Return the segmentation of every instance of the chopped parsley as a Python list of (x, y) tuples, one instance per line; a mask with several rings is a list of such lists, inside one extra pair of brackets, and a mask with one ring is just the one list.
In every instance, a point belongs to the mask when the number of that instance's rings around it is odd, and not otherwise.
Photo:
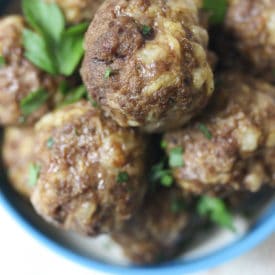
[(143, 35), (146, 36), (150, 35), (152, 31), (152, 28), (151, 27), (147, 25), (143, 25), (141, 30)]
[(151, 170), (149, 178), (152, 183), (159, 183), (164, 186), (166, 187), (170, 187), (173, 183), (173, 178), (171, 170), (167, 169), (165, 169), (165, 163), (163, 162), (161, 162), (154, 165)]
[(5, 61), (4, 57), (0, 55), (0, 68), (4, 67), (5, 65)]
[(183, 149), (180, 147), (176, 147), (172, 149), (171, 150), (169, 154), (169, 166), (174, 168), (175, 167), (182, 167), (184, 165), (183, 156)]
[(160, 144), (160, 145), (162, 149), (166, 149), (168, 144), (167, 143), (166, 141), (162, 140)]
[(25, 29), (23, 33), (23, 43), (25, 50), (25, 55), (27, 59), (39, 68), (51, 74), (70, 76), (75, 71), (81, 60), (84, 54), (83, 44), (84, 34), (88, 26), (87, 22), (78, 24), (78, 25), (66, 28), (65, 19), (64, 15), (59, 7), (56, 3), (47, 3), (42, 0), (22, 0), (22, 7), (24, 16), (32, 29), (35, 31)]
[(116, 181), (118, 183), (123, 183), (128, 182), (129, 178), (129, 176), (127, 172), (119, 172), (117, 176)]
[(179, 213), (185, 209), (185, 202), (182, 198), (178, 198), (173, 200), (172, 199), (171, 206), (171, 212), (176, 214)]
[(22, 112), (24, 116), (27, 116), (36, 111), (48, 100), (49, 96), (49, 95), (46, 90), (45, 90), (42, 88), (36, 91), (32, 92), (25, 97), (26, 98), (21, 99), (20, 103), (20, 107)]
[(112, 68), (108, 67), (105, 71), (104, 78), (107, 79), (111, 77), (109, 76), (111, 76), (113, 72)]
[(40, 175), (41, 167), (40, 165), (35, 164), (31, 164), (29, 168), (29, 183), (28, 181), (29, 186), (34, 187), (36, 185)]
[(211, 221), (223, 227), (225, 227), (229, 229), (234, 231), (233, 218), (231, 214), (227, 208), (223, 200), (216, 198), (207, 196), (203, 196), (199, 199), (197, 207), (198, 214), (205, 217), (205, 216), (209, 217)]
[(212, 138), (212, 134), (205, 124), (201, 123), (198, 123), (197, 128), (198, 126), (198, 128), (203, 134), (207, 139), (211, 140)]
[(47, 146), (50, 150), (53, 146), (54, 144), (54, 140), (51, 136), (47, 141)]
[(209, 12), (210, 16), (209, 21), (210, 19), (210, 23), (214, 24), (218, 24), (223, 22), (227, 11), (228, 1), (226, 0), (203, 0), (203, 9), (208, 12)]
[(74, 103), (77, 102), (83, 98), (87, 95), (87, 91), (84, 85), (81, 85), (77, 87), (67, 91), (65, 96), (64, 99), (59, 106), (66, 106)]

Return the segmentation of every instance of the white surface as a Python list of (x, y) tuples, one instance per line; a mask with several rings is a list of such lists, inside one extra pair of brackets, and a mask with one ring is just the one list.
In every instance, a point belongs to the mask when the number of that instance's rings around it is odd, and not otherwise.
[[(65, 259), (44, 247), (30, 236), (21, 228), (15, 222), (0, 206), (0, 274), (3, 275), (53, 275), (57, 274), (68, 275), (100, 275), (104, 274), (94, 271), (88, 270), (68, 261)], [(275, 234), (269, 240), (249, 253), (230, 263), (207, 272), (203, 272), (197, 275), (275, 275)]]

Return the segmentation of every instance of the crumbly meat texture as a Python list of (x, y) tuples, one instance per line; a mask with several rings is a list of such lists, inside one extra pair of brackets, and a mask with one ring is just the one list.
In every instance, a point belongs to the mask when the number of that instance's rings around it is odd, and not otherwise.
[(235, 190), (245, 190), (256, 192), (265, 183), (271, 182), (271, 173), (269, 168), (270, 162), (265, 160), (267, 152), (274, 150), (275, 140), (275, 91), (273, 87), (262, 81), (237, 73), (228, 73), (218, 78), (219, 86), (209, 107), (200, 118), (193, 122), (186, 128), (165, 134), (164, 140), (168, 143), (167, 149), (167, 153), (170, 154), (172, 148), (179, 147), (184, 151), (182, 155), (184, 166), (173, 168), (173, 173), (176, 180), (186, 193), (202, 194), (206, 193), (220, 195)]
[(50, 94), (57, 90), (58, 85), (56, 79), (43, 72), (30, 63), (24, 56), (24, 51), (22, 43), (22, 33), (25, 26), (23, 18), (19, 16), (10, 16), (0, 19), (0, 56), (3, 57), (5, 64), (0, 67), (0, 125), (5, 126), (17, 126), (22, 124), (31, 125), (50, 110), (50, 100), (44, 104), (37, 110), (27, 117), (24, 117), (20, 105), (21, 100), (31, 93), (43, 88)]
[(236, 39), (236, 46), (245, 57), (260, 71), (264, 69), (275, 69), (275, 26), (274, 22), (275, 14), (275, 0), (230, 0), (229, 2), (228, 13), (226, 19), (226, 27), (233, 34)]
[(148, 132), (157, 132), (178, 127), (184, 124), (200, 111), (206, 104), (213, 91), (213, 75), (207, 60), (206, 48), (208, 41), (208, 33), (199, 24), (197, 4), (193, 1), (187, 0), (173, 0), (169, 1), (157, 0), (107, 0), (98, 11), (86, 35), (85, 46), (86, 51), (82, 69), (82, 76), (90, 95), (98, 101), (107, 115), (113, 118), (121, 127), (139, 127)]
[(5, 129), (3, 147), (3, 160), (7, 169), (7, 172), (10, 183), (17, 191), (25, 197), (29, 199), (33, 190), (34, 186), (30, 185), (29, 173), (30, 167), (34, 158), (33, 152), (34, 142), (34, 129), (30, 127), (26, 128), (9, 127)]
[[(66, 107), (49, 114), (42, 118), (35, 127), (36, 141), (35, 148), (36, 164), (41, 166), (40, 176), (32, 196), (32, 202), (37, 212), (50, 222), (66, 229), (77, 231), (82, 234), (93, 235), (100, 233), (107, 233), (117, 229), (136, 212), (142, 201), (146, 187), (145, 173), (146, 138), (132, 129), (122, 129), (111, 120), (104, 117), (98, 108), (92, 107), (90, 103), (85, 101), (80, 102)], [(127, 178), (123, 180), (121, 173), (127, 173)], [(47, 145), (50, 140), (50, 146)]]
[(119, 244), (120, 244), (125, 254), (133, 263), (142, 265), (147, 264), (152, 264), (161, 261), (167, 260), (177, 255), (184, 247), (184, 242), (191, 239), (192, 235), (194, 234), (194, 230), (199, 223), (200, 219), (196, 215), (189, 210), (185, 209), (186, 205), (183, 206), (182, 192), (176, 188), (172, 188), (170, 189), (160, 190), (156, 193), (148, 195), (143, 206), (137, 215), (124, 226), (123, 230), (112, 235), (112, 238)]
[(85, 21), (91, 21), (93, 18), (95, 13), (99, 7), (104, 1), (105, 0), (45, 0), (50, 3), (54, 2), (58, 4), (63, 11), (65, 15), (68, 22), (69, 23), (74, 24), (79, 23)]

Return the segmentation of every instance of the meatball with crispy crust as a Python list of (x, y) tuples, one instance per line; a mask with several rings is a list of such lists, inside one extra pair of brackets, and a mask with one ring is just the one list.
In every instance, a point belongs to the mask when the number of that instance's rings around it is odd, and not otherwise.
[(275, 67), (275, 14), (275, 0), (230, 0), (226, 22), (227, 29), (232, 32), (236, 39), (236, 46), (247, 59), (251, 61), (258, 70), (267, 69), (274, 69)]
[(134, 130), (121, 128), (111, 120), (104, 117), (99, 109), (92, 107), (90, 103), (85, 101), (80, 102), (66, 107), (45, 116), (35, 126), (36, 143), (34, 148), (37, 159), (35, 163), (41, 167), (40, 176), (32, 196), (32, 202), (37, 212), (50, 222), (66, 229), (74, 230), (87, 235), (95, 235), (99, 233), (106, 233), (117, 229), (135, 213), (141, 202), (146, 188), (145, 173), (145, 161), (146, 139), (140, 134)]
[(24, 23), (23, 18), (19, 16), (9, 16), (0, 20), (0, 55), (4, 60), (4, 65), (0, 67), (0, 125), (5, 126), (22, 124), (22, 120), (27, 124), (32, 124), (49, 111), (50, 104), (48, 100), (36, 110), (26, 117), (21, 109), (20, 104), (21, 100), (25, 98), (32, 93), (40, 89), (44, 89), (47, 93), (51, 94), (56, 90), (58, 86), (55, 79), (37, 68), (28, 61), (24, 56), (24, 51), (22, 43), (22, 33), (25, 26)]
[(122, 248), (127, 257), (136, 264), (150, 264), (169, 259), (177, 255), (183, 248), (184, 242), (191, 239), (195, 228), (201, 221), (197, 215), (190, 210), (188, 210), (188, 204), (183, 201), (181, 192), (176, 188), (169, 189), (161, 190), (157, 193), (149, 194), (145, 200), (144, 204), (137, 215), (125, 225), (123, 229), (119, 232), (112, 234), (112, 237)]
[(173, 168), (173, 173), (176, 180), (186, 193), (193, 193), (198, 194), (209, 193), (220, 194), (232, 190), (246, 190), (255, 192), (265, 183), (270, 182), (270, 173), (267, 168), (268, 163), (264, 160), (266, 153), (274, 148), (275, 144), (275, 88), (260, 80), (237, 73), (227, 73), (218, 79), (219, 86), (209, 107), (201, 117), (184, 129), (179, 130), (172, 132), (166, 134), (164, 138), (168, 145), (167, 150), (169, 155), (176, 153), (181, 154), (182, 158), (182, 166)]
[(27, 198), (30, 197), (34, 187), (31, 183), (30, 178), (30, 166), (34, 158), (33, 152), (34, 142), (34, 129), (30, 127), (28, 128), (22, 128), (10, 127), (5, 130), (3, 148), (3, 160), (7, 168), (7, 172), (10, 182), (15, 189), (21, 194)]
[(104, 1), (105, 0), (45, 0), (50, 3), (53, 2), (57, 3), (63, 11), (65, 15), (68, 22), (73, 24), (78, 23), (84, 21), (90, 21), (92, 20), (95, 13), (99, 7)]
[(195, 2), (188, 0), (173, 0), (169, 1), (157, 0), (146, 1), (142, 0), (107, 0), (98, 11), (86, 35), (85, 46), (86, 50), (84, 62), (82, 68), (82, 75), (90, 95), (98, 101), (107, 115), (111, 116), (121, 127), (139, 127), (148, 132), (157, 132), (178, 127), (184, 124), (200, 111), (206, 104), (213, 91), (213, 77), (211, 69), (207, 61), (206, 49), (208, 40), (208, 33), (199, 25), (198, 10)]

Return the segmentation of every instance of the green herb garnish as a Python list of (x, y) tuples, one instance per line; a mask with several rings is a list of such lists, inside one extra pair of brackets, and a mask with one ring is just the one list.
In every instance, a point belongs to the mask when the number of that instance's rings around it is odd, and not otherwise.
[(49, 97), (49, 95), (46, 90), (42, 89), (39, 89), (39, 90), (32, 92), (20, 101), (20, 107), (22, 112), (24, 116), (27, 116), (39, 109), (48, 99)]
[(23, 0), (22, 3), (23, 12), (26, 19), (29, 24), (35, 31), (35, 32), (25, 29), (23, 35), (23, 42), (25, 49), (25, 56), (35, 65), (41, 69), (51, 74), (59, 74), (69, 76), (74, 72), (84, 54), (83, 44), (84, 34), (88, 26), (86, 22), (72, 27), (66, 28), (64, 15), (58, 5), (54, 3), (47, 3), (42, 0)]
[(108, 67), (105, 71), (104, 78), (107, 79), (112, 75), (112, 72), (113, 74), (112, 68)]
[(205, 124), (201, 123), (198, 123), (197, 128), (198, 126), (198, 128), (203, 134), (207, 139), (211, 140), (212, 138), (212, 134)]
[(162, 149), (166, 149), (168, 144), (167, 143), (166, 141), (162, 140), (160, 144), (160, 145)]
[(5, 60), (4, 57), (0, 55), (0, 68), (4, 67), (6, 63), (5, 64)]
[(147, 36), (151, 33), (152, 29), (151, 27), (147, 25), (143, 25), (142, 27), (142, 31), (141, 29), (143, 35), (146, 36)]
[(183, 149), (180, 147), (176, 147), (172, 149), (171, 150), (169, 154), (169, 166), (172, 167), (182, 167), (184, 165), (183, 156)]
[(171, 212), (176, 214), (179, 213), (185, 209), (185, 203), (183, 199), (179, 198), (178, 199), (174, 199), (171, 203)]
[(203, 9), (208, 12), (209, 12), (210, 16), (210, 18), (209, 19), (212, 24), (218, 24), (223, 22), (226, 14), (227, 10), (228, 3), (227, 0), (204, 0), (203, 3)]
[(29, 180), (28, 184), (33, 187), (36, 185), (40, 175), (41, 167), (40, 165), (35, 164), (31, 164), (29, 170)]
[(51, 136), (47, 141), (47, 146), (50, 150), (53, 146), (54, 144), (54, 140)]
[(164, 186), (166, 187), (170, 187), (173, 183), (173, 178), (172, 173), (169, 169), (165, 169), (165, 165), (164, 162), (160, 162), (160, 163), (154, 165), (151, 170), (149, 178), (152, 183), (159, 183)]
[(208, 216), (212, 222), (213, 222), (223, 227), (225, 227), (231, 230), (235, 230), (234, 227), (233, 222), (233, 218), (231, 214), (227, 208), (223, 200), (217, 198), (206, 196), (202, 196), (199, 200), (197, 207), (197, 210), (200, 216)]
[(86, 89), (84, 85), (82, 85), (78, 87), (73, 89), (66, 92), (67, 95), (65, 97), (63, 101), (59, 106), (64, 106), (72, 104), (76, 102), (77, 102), (83, 98), (87, 95), (87, 93)]
[(119, 172), (117, 176), (116, 181), (118, 183), (124, 183), (128, 181), (129, 180), (129, 176), (127, 172)]

